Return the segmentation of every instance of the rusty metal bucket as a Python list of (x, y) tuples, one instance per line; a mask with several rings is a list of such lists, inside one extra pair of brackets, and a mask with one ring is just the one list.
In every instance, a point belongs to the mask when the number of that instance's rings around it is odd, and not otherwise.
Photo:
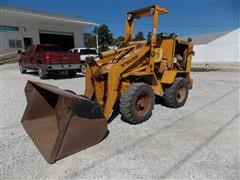
[(24, 128), (40, 152), (49, 163), (53, 163), (57, 160), (73, 154), (98, 143), (103, 140), (107, 133), (107, 122), (98, 104), (83, 96), (79, 96), (67, 91), (62, 90), (56, 87), (37, 82), (28, 81), (25, 88), (25, 92), (27, 101), (27, 105), (21, 121)]

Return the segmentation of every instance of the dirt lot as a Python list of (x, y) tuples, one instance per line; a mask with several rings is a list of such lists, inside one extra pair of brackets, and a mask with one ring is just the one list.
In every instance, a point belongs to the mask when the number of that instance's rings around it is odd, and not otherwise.
[[(39, 153), (25, 132), (20, 123), (21, 117), (26, 106), (26, 102), (23, 90), (28, 79), (41, 81), (35, 74), (28, 74), (22, 75), (18, 72), (16, 64), (0, 66), (1, 90), (1, 138), (0, 145), (1, 149), (0, 153), (1, 179), (68, 179), (72, 178), (93, 179), (114, 179), (118, 178), (131, 179), (146, 179), (179, 178), (189, 179), (191, 178), (204, 179), (208, 178), (239, 179), (239, 87), (239, 72), (207, 72), (191, 73), (194, 80), (194, 88), (190, 92), (188, 101), (184, 107), (177, 109), (169, 109), (160, 105), (156, 105), (152, 117), (147, 121), (139, 125), (131, 125), (126, 123), (121, 120), (119, 115), (109, 124), (108, 128), (110, 133), (104, 141), (97, 145), (64, 159), (58, 161), (52, 165), (48, 164)], [(46, 80), (43, 82), (58, 86), (64, 89), (70, 89), (82, 95), (84, 88), (84, 77), (79, 75), (76, 79), (52, 79)]]

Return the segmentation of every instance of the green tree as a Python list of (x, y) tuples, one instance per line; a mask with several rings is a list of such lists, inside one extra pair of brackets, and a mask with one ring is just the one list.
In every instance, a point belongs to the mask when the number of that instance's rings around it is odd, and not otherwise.
[(145, 40), (143, 32), (140, 31), (136, 34), (135, 39), (137, 41)]
[(147, 38), (148, 43), (151, 39), (152, 33), (150, 32), (148, 32), (147, 37)]
[(94, 35), (91, 33), (84, 33), (84, 43), (85, 47), (89, 48), (96, 47), (96, 39), (95, 35)]
[(99, 50), (102, 51), (108, 50), (108, 46), (110, 46), (113, 42), (113, 36), (107, 25), (104, 24), (100, 26), (99, 27), (96, 31), (98, 32)]
[(119, 46), (120, 43), (124, 41), (124, 37), (123, 36), (119, 36), (116, 38), (114, 38), (113, 43), (113, 45), (118, 46)]

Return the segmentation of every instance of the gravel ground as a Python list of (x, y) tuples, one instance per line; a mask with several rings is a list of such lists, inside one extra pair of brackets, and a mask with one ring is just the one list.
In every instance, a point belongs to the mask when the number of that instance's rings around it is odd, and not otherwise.
[[(147, 121), (138, 125), (131, 125), (121, 121), (119, 114), (108, 126), (110, 133), (106, 139), (97, 145), (66, 158), (58, 161), (54, 164), (50, 165), (45, 161), (23, 129), (20, 122), (26, 103), (24, 89), (27, 79), (41, 81), (34, 73), (21, 75), (17, 69), (16, 63), (0, 66), (1, 90), (1, 138), (0, 145), (1, 149), (0, 154), (1, 179), (68, 179), (72, 178), (83, 179), (156, 179), (166, 178), (189, 179), (239, 179), (239, 87), (239, 72), (219, 72), (191, 73), (194, 80), (194, 88), (190, 92), (188, 100), (184, 107), (177, 109), (169, 109), (160, 105), (156, 105), (152, 117)], [(70, 89), (82, 95), (84, 89), (84, 78), (79, 74), (77, 78), (69, 79), (48, 79), (43, 82), (58, 86), (63, 89)]]

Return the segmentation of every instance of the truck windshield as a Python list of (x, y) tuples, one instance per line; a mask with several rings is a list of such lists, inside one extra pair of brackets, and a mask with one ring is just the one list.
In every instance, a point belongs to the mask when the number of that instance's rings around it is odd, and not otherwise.
[(81, 55), (96, 54), (97, 54), (96, 50), (92, 49), (82, 49), (80, 52)]
[(36, 52), (40, 52), (51, 51), (61, 51), (60, 47), (56, 46), (39, 46), (36, 48)]

